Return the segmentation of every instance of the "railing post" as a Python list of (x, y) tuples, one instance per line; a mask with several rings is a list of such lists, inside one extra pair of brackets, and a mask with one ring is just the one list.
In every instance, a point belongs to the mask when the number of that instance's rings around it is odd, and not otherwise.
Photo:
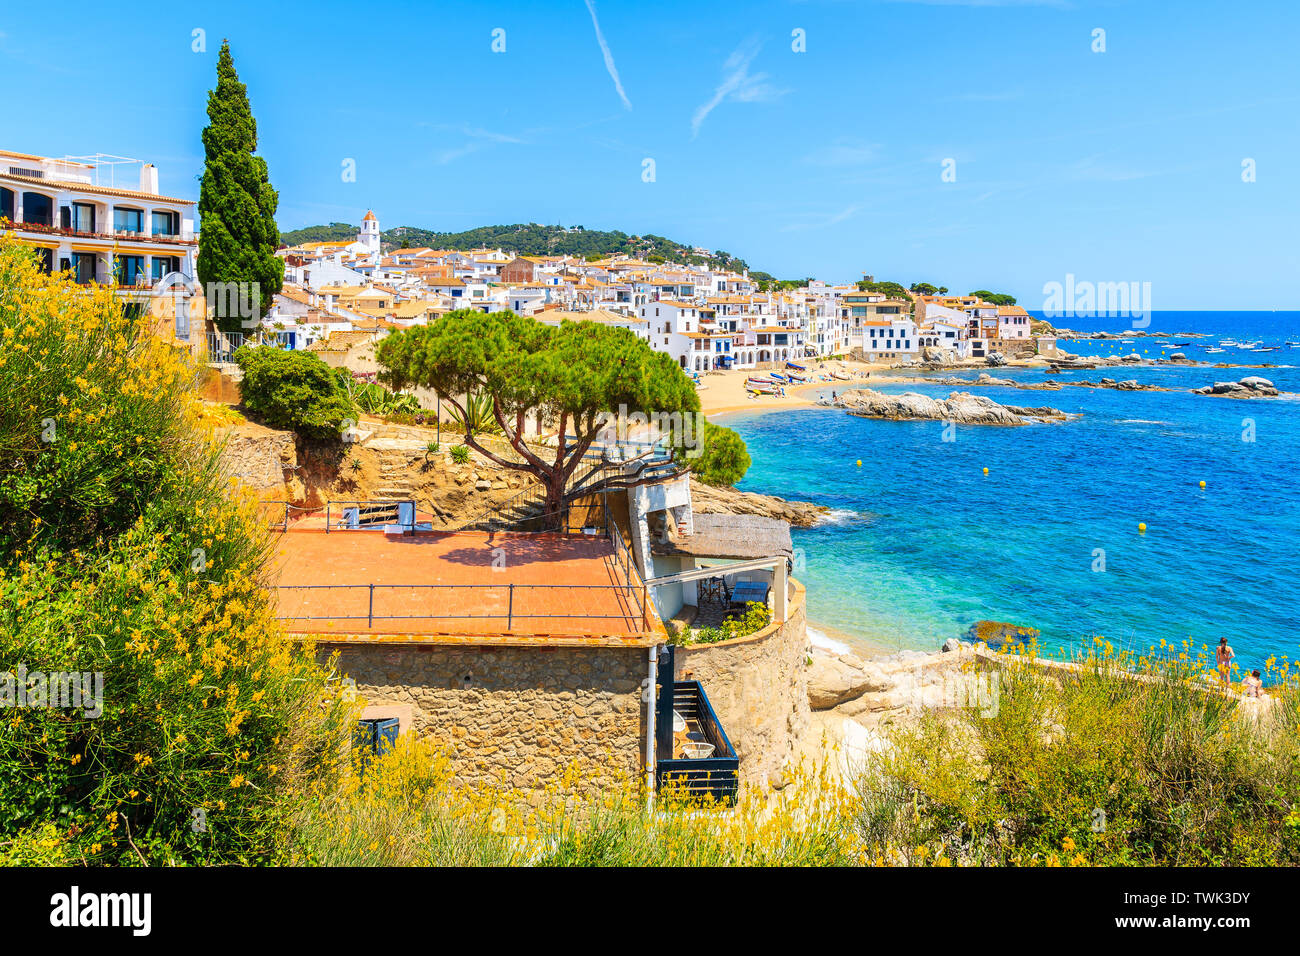
[(368, 617), (368, 629), (373, 629), (373, 606), (374, 584), (372, 583), (368, 585), (369, 594)]
[(642, 622), (642, 627), (643, 631), (648, 630), (648, 611), (647, 604), (648, 594), (647, 585), (643, 583), (642, 588), (641, 600)]
[(330, 530), (331, 518), (331, 502), (327, 500), (326, 517), (326, 533), (328, 534)]
[(515, 586), (512, 582), (509, 586), (508, 599), (507, 626), (508, 631), (512, 629), (513, 603), (513, 598)]

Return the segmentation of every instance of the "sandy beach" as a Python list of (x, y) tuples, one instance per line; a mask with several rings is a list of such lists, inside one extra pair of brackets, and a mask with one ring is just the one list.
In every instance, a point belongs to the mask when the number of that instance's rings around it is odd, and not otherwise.
[[(839, 361), (820, 363), (810, 361), (807, 366), (811, 380), (806, 384), (787, 387), (785, 395), (766, 394), (753, 396), (744, 388), (747, 378), (764, 376), (768, 372), (752, 370), (730, 370), (703, 373), (699, 393), (702, 411), (709, 416), (742, 411), (759, 411), (813, 406), (813, 402), (807, 395), (820, 389), (842, 386), (846, 388), (862, 386), (869, 383), (868, 374), (891, 368), (893, 363), (868, 363), (852, 361)], [(835, 379), (830, 376), (831, 371), (850, 377), (847, 379)]]
[[(910, 369), (914, 374), (891, 374), (886, 377), (879, 374), (890, 370), (899, 371), (904, 367), (896, 362), (867, 363), (859, 361), (837, 360), (820, 363), (809, 359), (806, 373), (812, 380), (805, 384), (786, 387), (784, 395), (769, 394), (751, 395), (744, 385), (749, 377), (764, 377), (769, 372), (756, 370), (734, 370), (707, 372), (702, 375), (702, 387), (698, 390), (702, 411), (707, 417), (731, 413), (775, 410), (815, 406), (811, 393), (833, 388), (846, 389), (868, 387), (881, 381), (891, 385), (924, 383), (928, 376), (942, 374), (917, 368)], [(963, 363), (944, 367), (945, 373), (969, 371), (998, 371), (981, 360), (973, 359)], [(1004, 368), (1044, 366), (1048, 363), (1041, 359), (1011, 360)], [(845, 379), (832, 378), (832, 372), (849, 377)]]

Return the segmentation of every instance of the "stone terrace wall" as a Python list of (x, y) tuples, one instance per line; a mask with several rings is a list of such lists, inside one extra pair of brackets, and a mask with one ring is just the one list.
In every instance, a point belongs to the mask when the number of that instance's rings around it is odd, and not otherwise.
[(591, 786), (607, 786), (626, 776), (636, 778), (643, 768), (643, 709), (640, 686), (648, 671), (647, 649), (634, 646), (509, 646), (320, 642), (317, 650), (323, 659), (337, 648), (341, 671), (352, 678), (369, 704), (408, 705), (415, 731), (449, 747), (459, 778), (466, 783), (501, 783), (522, 788), (539, 788), (573, 765), (589, 776)]
[(788, 761), (796, 755), (799, 742), (810, 723), (808, 684), (805, 588), (793, 579), (787, 621), (746, 637), (712, 644), (676, 648), (676, 678), (699, 680), (740, 759), (741, 780), (745, 783), (776, 786), (784, 784), (783, 771)]

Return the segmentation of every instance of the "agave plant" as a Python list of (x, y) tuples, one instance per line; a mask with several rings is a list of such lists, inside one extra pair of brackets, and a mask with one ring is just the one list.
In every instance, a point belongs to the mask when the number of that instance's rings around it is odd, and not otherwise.
[(501, 431), (493, 413), (492, 398), (486, 391), (467, 394), (464, 404), (465, 412), (464, 416), (456, 406), (451, 406), (451, 418), (459, 428), (469, 434), (495, 434)]

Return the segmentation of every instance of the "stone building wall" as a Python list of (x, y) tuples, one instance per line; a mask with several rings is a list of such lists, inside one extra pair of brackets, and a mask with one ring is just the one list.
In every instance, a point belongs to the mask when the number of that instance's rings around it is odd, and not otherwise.
[(542, 787), (573, 766), (590, 786), (606, 786), (642, 773), (644, 745), (641, 681), (648, 675), (647, 647), (635, 645), (489, 645), (461, 640), (450, 643), (319, 642), (317, 651), (323, 659), (338, 649), (340, 670), (354, 680), (368, 704), (409, 709), (409, 723), (417, 733), (447, 746), (460, 780), (472, 784), (500, 783), (527, 789)]
[(805, 589), (792, 579), (787, 620), (749, 636), (712, 644), (676, 648), (676, 680), (699, 679), (740, 760), (741, 782), (758, 785), (781, 786), (788, 763), (796, 757), (801, 739), (810, 724), (808, 681)]

